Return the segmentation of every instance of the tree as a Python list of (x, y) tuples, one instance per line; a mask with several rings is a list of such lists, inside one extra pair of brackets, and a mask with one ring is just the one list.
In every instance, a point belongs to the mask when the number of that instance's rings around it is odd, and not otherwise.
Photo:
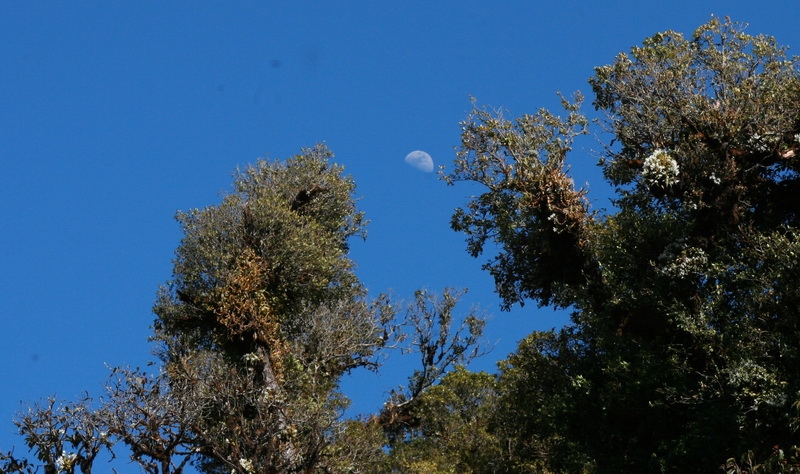
[[(206, 472), (307, 472), (323, 468), (330, 462), (332, 438), (343, 422), (341, 414), (348, 402), (338, 389), (338, 381), (345, 372), (360, 367), (377, 368), (376, 351), (387, 343), (385, 325), (395, 316), (385, 296), (370, 303), (347, 255), (349, 238), (364, 235), (364, 215), (356, 209), (353, 180), (331, 161), (332, 153), (320, 144), (284, 162), (261, 161), (236, 174), (233, 192), (224, 196), (219, 205), (177, 214), (185, 236), (176, 252), (173, 277), (160, 291), (155, 306), (154, 340), (163, 365), (157, 375), (136, 369), (113, 368), (103, 403), (94, 406), (88, 398), (77, 404), (59, 404), (55, 399), (22, 415), (17, 423), (29, 447), (34, 449), (46, 472), (90, 472), (97, 452), (121, 441), (131, 450), (131, 457), (146, 473), (180, 473), (190, 461)], [(33, 465), (8, 453), (1, 460), (8, 471), (28, 472)]]
[(99, 410), (94, 412), (104, 428), (104, 438), (110, 442), (119, 441), (130, 449), (130, 459), (139, 465), (142, 471), (149, 474), (181, 474), (186, 465), (195, 460), (197, 452), (197, 438), (192, 429), (191, 421), (201, 415), (194, 400), (172, 396), (173, 392), (181, 392), (176, 385), (181, 381), (172, 381), (163, 374), (153, 374), (137, 369), (114, 367), (105, 386), (106, 397)]
[[(345, 462), (338, 464), (332, 472), (394, 473), (399, 472), (467, 472), (492, 458), (493, 451), (485, 449), (490, 443), (482, 425), (488, 422), (489, 403), (481, 403), (491, 398), (493, 377), (488, 374), (471, 374), (463, 366), (484, 353), (481, 338), (485, 320), (478, 308), (473, 308), (463, 317), (456, 317), (455, 308), (463, 292), (447, 288), (440, 296), (426, 290), (416, 290), (414, 300), (406, 305), (404, 315), (393, 328), (397, 335), (395, 348), (406, 354), (419, 357), (418, 366), (408, 379), (408, 384), (392, 391), (380, 412), (357, 420), (349, 420), (334, 447)], [(443, 442), (442, 433), (461, 432)]]
[(390, 472), (417, 473), (468, 473), (501, 472), (504, 455), (501, 442), (490, 430), (496, 401), (495, 376), (484, 372), (476, 373), (470, 372), (459, 365), (455, 370), (444, 376), (438, 384), (421, 394), (414, 405), (408, 411), (409, 417), (417, 422), (402, 424), (402, 436), (396, 432), (389, 459)]
[(239, 472), (301, 472), (324, 463), (329, 434), (346, 404), (337, 387), (340, 376), (353, 368), (374, 365), (373, 354), (384, 343), (381, 323), (392, 317), (382, 299), (370, 305), (347, 257), (348, 238), (364, 234), (364, 215), (355, 209), (353, 179), (342, 175), (342, 168), (328, 162), (332, 155), (324, 146), (317, 146), (283, 163), (262, 161), (236, 175), (234, 192), (224, 197), (220, 205), (177, 215), (185, 233), (175, 260), (174, 277), (161, 293), (154, 310), (157, 316), (155, 339), (163, 345), (162, 357), (171, 383), (182, 382), (172, 396), (191, 400), (200, 408), (190, 427), (208, 464)]
[(606, 66), (598, 67), (590, 81), (604, 129), (612, 136), (599, 160), (605, 176), (617, 192), (613, 210), (600, 214), (590, 211), (585, 190), (576, 188), (565, 163), (575, 137), (586, 132), (587, 121), (579, 111), (582, 97), (562, 101), (567, 113), (563, 119), (545, 110), (510, 121), (502, 113), (476, 107), (462, 127), (462, 141), (453, 172), (442, 176), (449, 184), (472, 180), (487, 189), (454, 214), (451, 227), (466, 234), (469, 254), (479, 257), (491, 242), (500, 250), (484, 266), (494, 277), (505, 308), (528, 300), (573, 310), (572, 323), (556, 333), (535, 333), (503, 364), (500, 377), (501, 404), (515, 407), (526, 415), (509, 418), (522, 457), (541, 456), (554, 471), (582, 469), (604, 472), (707, 472), (717, 468), (732, 454), (754, 451), (756, 458), (767, 458), (775, 445), (789, 447), (798, 443), (790, 415), (800, 387), (797, 374), (800, 313), (797, 266), (800, 182), (796, 153), (800, 146), (800, 81), (797, 60), (786, 55), (772, 37), (746, 35), (743, 25), (713, 18), (688, 38), (674, 31), (657, 34)]
[(234, 189), (218, 205), (177, 214), (184, 236), (175, 254), (173, 278), (160, 289), (155, 306), (154, 340), (161, 363), (154, 373), (136, 368), (113, 367), (99, 403), (86, 396), (77, 403), (60, 403), (54, 398), (21, 414), (15, 423), (42, 465), (38, 466), (10, 452), (0, 455), (2, 471), (30, 474), (42, 466), (45, 472), (90, 473), (99, 452), (105, 450), (114, 458), (123, 444), (144, 473), (179, 474), (190, 464), (207, 473), (373, 472), (386, 464), (386, 434), (394, 424), (382, 415), (346, 420), (342, 415), (349, 402), (338, 386), (344, 373), (358, 368), (377, 369), (384, 356), (379, 353), (408, 341), (407, 351), (421, 351), (423, 362), (402, 404), (393, 398), (391, 414), (406, 413), (449, 369), (478, 355), (483, 319), (472, 311), (461, 321), (453, 316), (459, 293), (446, 289), (441, 299), (426, 291), (419, 291), (414, 302), (399, 316), (385, 294), (369, 300), (348, 256), (349, 239), (364, 235), (364, 215), (356, 209), (353, 180), (331, 161), (332, 153), (320, 144), (284, 162), (261, 161), (235, 174)]
[[(90, 474), (95, 460), (101, 450), (110, 448), (111, 444), (101, 413), (92, 409), (92, 400), (86, 395), (77, 402), (71, 403), (60, 403), (54, 398), (29, 407), (15, 422), (21, 434), (25, 437), (27, 446), (34, 451), (46, 474), (64, 473), (71, 474), (79, 471), (84, 474)], [(15, 472), (26, 473), (35, 472), (34, 466), (24, 459), (15, 458), (12, 452), (0, 457), (4, 461), (3, 472)]]
[(393, 391), (381, 414), (381, 423), (389, 433), (402, 432), (409, 423), (413, 424), (419, 421), (411, 413), (420, 396), (440, 380), (449, 370), (469, 364), (473, 359), (484, 354), (484, 350), (480, 343), (486, 318), (474, 307), (460, 322), (455, 318), (454, 310), (463, 293), (447, 288), (440, 297), (426, 290), (416, 290), (414, 301), (408, 304), (402, 326), (398, 328), (401, 342), (406, 343), (402, 350), (405, 354), (415, 354), (420, 357), (419, 366), (409, 378), (409, 385)]

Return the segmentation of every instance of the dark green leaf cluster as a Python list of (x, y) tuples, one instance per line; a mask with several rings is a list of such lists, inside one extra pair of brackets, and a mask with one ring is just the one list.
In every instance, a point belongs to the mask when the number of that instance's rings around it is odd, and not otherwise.
[(612, 136), (600, 161), (606, 178), (616, 188), (615, 211), (602, 215), (591, 214), (580, 190), (570, 180), (564, 162), (570, 143), (585, 122), (572, 104), (566, 103), (567, 118), (556, 118), (546, 111), (513, 122), (477, 107), (465, 123), (455, 171), (444, 177), (448, 182), (471, 181), (485, 186), (485, 191), (453, 215), (453, 229), (466, 233), (468, 253), (478, 257), (493, 243), (500, 252), (486, 264), (507, 307), (526, 299), (573, 309), (572, 323), (560, 331), (530, 335), (500, 368), (501, 405), (508, 413), (506, 429), (517, 430), (512, 450), (525, 459), (540, 459), (553, 471), (636, 472), (708, 472), (719, 468), (729, 456), (752, 451), (755, 459), (768, 459), (774, 446), (787, 447), (798, 445), (791, 407), (800, 397), (800, 352), (800, 269), (797, 265), (800, 191), (800, 74), (797, 63), (770, 37), (746, 35), (743, 25), (714, 18), (688, 38), (671, 31), (656, 35), (597, 70), (590, 82), (595, 94), (594, 106), (606, 116), (599, 121)]

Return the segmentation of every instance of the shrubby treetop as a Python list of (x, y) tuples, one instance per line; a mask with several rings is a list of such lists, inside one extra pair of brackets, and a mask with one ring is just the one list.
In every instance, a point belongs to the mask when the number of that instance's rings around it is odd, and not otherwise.
[[(123, 444), (133, 461), (150, 474), (181, 473), (189, 464), (206, 473), (370, 472), (385, 460), (387, 433), (418, 404), (418, 398), (455, 366), (475, 358), (484, 321), (474, 312), (468, 313), (459, 326), (454, 311), (460, 293), (446, 288), (441, 298), (427, 291), (418, 291), (412, 304), (400, 305), (381, 294), (371, 300), (354, 272), (354, 263), (348, 258), (349, 240), (364, 235), (365, 217), (356, 207), (355, 184), (332, 159), (333, 154), (322, 144), (284, 161), (260, 161), (235, 174), (233, 191), (223, 196), (220, 204), (177, 214), (184, 235), (176, 252), (172, 279), (160, 289), (154, 309), (156, 316), (153, 339), (162, 363), (157, 373), (114, 366), (99, 403), (87, 396), (75, 403), (61, 403), (54, 399), (30, 407), (15, 422), (46, 472), (89, 473), (102, 450), (115, 455)], [(409, 387), (395, 390), (383, 411), (363, 420), (345, 420), (344, 410), (350, 402), (338, 387), (343, 374), (357, 368), (378, 369), (386, 348), (399, 348), (422, 354), (419, 367), (409, 378)], [(0, 471), (34, 473), (36, 465), (9, 453), (0, 455)]]

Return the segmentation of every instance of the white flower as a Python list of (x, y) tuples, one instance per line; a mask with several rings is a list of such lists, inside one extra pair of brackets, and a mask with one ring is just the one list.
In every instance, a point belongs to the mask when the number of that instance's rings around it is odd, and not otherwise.
[(248, 353), (241, 357), (246, 364), (255, 364), (261, 361), (261, 357), (256, 353)]
[(764, 135), (754, 134), (748, 139), (748, 144), (754, 151), (763, 153), (771, 151), (779, 141), (779, 138), (776, 134), (768, 133)]
[(250, 473), (255, 471), (255, 467), (252, 461), (249, 460), (244, 458), (239, 459), (239, 463), (246, 471)]
[(71, 468), (77, 457), (77, 455), (73, 453), (69, 453), (64, 451), (56, 460), (56, 465), (59, 472), (63, 471), (67, 471)]
[(259, 402), (266, 404), (269, 403), (274, 400), (274, 396), (271, 389), (269, 387), (265, 387), (261, 392), (259, 397), (258, 398)]
[(708, 262), (707, 256), (701, 248), (688, 247), (680, 249), (681, 245), (677, 244), (670, 244), (658, 258), (663, 262), (662, 273), (673, 278), (685, 278), (703, 274)]
[(657, 149), (649, 156), (644, 160), (642, 174), (647, 185), (670, 186), (678, 182), (679, 168), (677, 161), (672, 157), (670, 153), (662, 149)]

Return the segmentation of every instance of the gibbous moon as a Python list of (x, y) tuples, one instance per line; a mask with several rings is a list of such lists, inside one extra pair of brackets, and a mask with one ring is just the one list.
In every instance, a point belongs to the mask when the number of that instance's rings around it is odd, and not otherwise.
[(421, 171), (426, 172), (433, 172), (433, 161), (430, 155), (425, 152), (420, 150), (416, 150), (409, 153), (405, 158), (405, 162), (411, 166)]

